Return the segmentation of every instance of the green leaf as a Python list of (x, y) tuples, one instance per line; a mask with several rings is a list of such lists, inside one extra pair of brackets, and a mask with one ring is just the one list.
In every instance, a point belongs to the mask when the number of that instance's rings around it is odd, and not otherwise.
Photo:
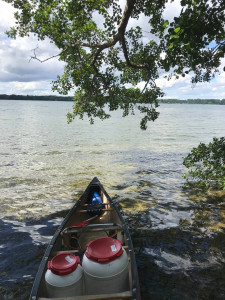
[(180, 27), (178, 27), (174, 29), (174, 32), (177, 33), (180, 31)]
[(179, 37), (179, 35), (172, 35), (171, 34), (170, 39), (178, 39)]
[(163, 29), (164, 28), (170, 23), (168, 22), (170, 21), (166, 20), (163, 25)]

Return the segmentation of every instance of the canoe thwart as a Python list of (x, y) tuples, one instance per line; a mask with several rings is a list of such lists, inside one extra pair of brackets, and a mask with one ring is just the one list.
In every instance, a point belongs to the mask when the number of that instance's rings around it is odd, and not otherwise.
[(69, 234), (72, 233), (76, 233), (84, 230), (85, 231), (97, 231), (114, 230), (122, 230), (123, 228), (120, 224), (112, 223), (105, 223), (103, 224), (88, 224), (87, 226), (83, 227), (77, 227), (67, 228), (63, 230), (63, 233)]

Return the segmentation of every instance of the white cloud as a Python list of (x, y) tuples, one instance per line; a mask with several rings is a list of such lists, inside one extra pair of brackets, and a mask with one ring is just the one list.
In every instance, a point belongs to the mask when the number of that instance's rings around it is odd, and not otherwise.
[[(162, 89), (165, 94), (164, 98), (187, 99), (201, 98), (204, 99), (225, 99), (225, 73), (223, 72), (210, 82), (199, 83), (194, 86), (192, 85), (191, 80), (192, 75), (190, 73), (184, 77), (181, 76), (178, 80), (174, 77), (168, 81), (164, 76), (169, 74), (167, 73), (162, 74), (156, 81), (156, 84)], [(138, 84), (139, 89), (143, 89), (145, 85), (145, 82), (142, 82)]]
[(13, 7), (5, 2), (1, 1), (0, 2), (0, 7), (1, 17), (0, 28), (0, 32), (1, 36), (4, 35), (4, 32), (9, 29), (9, 28), (15, 24), (14, 17), (14, 11), (15, 11)]
[(176, 87), (182, 85), (190, 83), (191, 79), (191, 77), (192, 76), (188, 75), (184, 77), (179, 77), (181, 78), (177, 79), (174, 77), (171, 78), (173, 79), (168, 80), (162, 76), (158, 79), (156, 81), (157, 86), (158, 86), (163, 89), (166, 88)]
[(166, 7), (163, 14), (164, 19), (169, 21), (170, 22), (172, 21), (174, 17), (179, 16), (179, 15), (181, 11), (182, 7), (180, 3), (180, 0), (175, 0), (172, 2), (169, 1), (166, 5)]
[(168, 81), (162, 77), (157, 79), (157, 83), (162, 89), (165, 93), (165, 98), (188, 99), (198, 98), (207, 99), (221, 99), (225, 98), (225, 74), (223, 73), (219, 75), (214, 79), (210, 82), (198, 83), (193, 87), (191, 80), (191, 75), (188, 75), (177, 80), (173, 79)]
[(38, 43), (39, 47), (39, 51), (38, 52), (41, 58), (43, 57), (47, 58), (58, 53), (58, 49), (56, 49), (49, 41), (44, 41), (38, 42), (35, 37), (29, 36), (31, 37), (20, 38), (13, 40), (9, 39), (0, 41), (1, 52), (0, 53), (0, 81), (6, 82), (11, 81), (23, 81), (23, 82), (39, 80), (48, 79), (55, 80), (57, 75), (62, 73), (64, 63), (58, 61), (57, 58), (52, 59), (44, 63), (40, 63), (38, 60), (29, 60), (33, 54), (32, 49), (36, 48)]
[(39, 59), (45, 59), (50, 57), (59, 53), (59, 50), (47, 39), (43, 41), (38, 41), (34, 35), (30, 35), (29, 37), (21, 38), (20, 37), (15, 40), (8, 38), (4, 32), (12, 26), (13, 26), (14, 20), (13, 14), (14, 10), (12, 6), (0, 0), (0, 18), (1, 16), (0, 32), (0, 93), (4, 93), (8, 94), (12, 93), (23, 94), (29, 93), (34, 94), (36, 93), (41, 94), (52, 94), (50, 83), (58, 77), (56, 76), (62, 74), (64, 63), (55, 58), (43, 63), (36, 60), (30, 60), (31, 56), (33, 56), (33, 49), (38, 48), (36, 52)]
[(25, 82), (14, 81), (10, 82), (0, 82), (0, 94), (13, 94), (32, 95), (49, 95), (53, 94), (51, 90), (51, 86), (49, 81), (35, 81)]

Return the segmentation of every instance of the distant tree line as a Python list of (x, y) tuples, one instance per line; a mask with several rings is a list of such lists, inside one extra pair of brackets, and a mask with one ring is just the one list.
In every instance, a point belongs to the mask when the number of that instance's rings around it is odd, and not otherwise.
[(9, 100), (28, 100), (51, 101), (73, 101), (73, 97), (69, 96), (60, 96), (50, 95), (44, 96), (26, 95), (19, 95), (11, 94), (13, 95), (0, 94), (0, 99)]
[(178, 104), (208, 104), (225, 105), (225, 99), (220, 100), (218, 99), (189, 99), (185, 100), (173, 99), (160, 99), (159, 102), (160, 103)]
[[(11, 94), (13, 95), (0, 94), (0, 101), (1, 99), (8, 100), (24, 100), (53, 101), (73, 101), (73, 97), (71, 96), (59, 96), (51, 95), (45, 96), (25, 95), (19, 95)], [(185, 100), (173, 99), (158, 99), (159, 103), (178, 104), (208, 104), (225, 105), (225, 99), (220, 100), (218, 99), (189, 99)]]

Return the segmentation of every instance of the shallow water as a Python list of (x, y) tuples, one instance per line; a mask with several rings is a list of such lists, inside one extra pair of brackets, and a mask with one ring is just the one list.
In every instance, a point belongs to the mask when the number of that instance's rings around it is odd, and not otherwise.
[(199, 105), (175, 105), (165, 104), (160, 106), (160, 118), (148, 127), (147, 131), (139, 130), (139, 116), (122, 118), (120, 112), (114, 113), (112, 118), (103, 122), (97, 120), (92, 127), (87, 120), (77, 120), (68, 126), (66, 122), (66, 113), (71, 110), (71, 102), (63, 102), (4, 101), (0, 100), (0, 127), (1, 131), (0, 146), (0, 202), (1, 206), (0, 237), (0, 251), (1, 255), (0, 266), (0, 299), (28, 299), (34, 277), (47, 244), (69, 209), (94, 176), (98, 177), (112, 198), (116, 199), (122, 207), (132, 235), (139, 271), (142, 299), (225, 299), (225, 263), (225, 216), (224, 193), (207, 195), (203, 198), (185, 193), (182, 188), (183, 183), (182, 174), (186, 171), (182, 164), (182, 157), (186, 155), (191, 148), (202, 142), (209, 142), (214, 137), (224, 136), (225, 106)]

